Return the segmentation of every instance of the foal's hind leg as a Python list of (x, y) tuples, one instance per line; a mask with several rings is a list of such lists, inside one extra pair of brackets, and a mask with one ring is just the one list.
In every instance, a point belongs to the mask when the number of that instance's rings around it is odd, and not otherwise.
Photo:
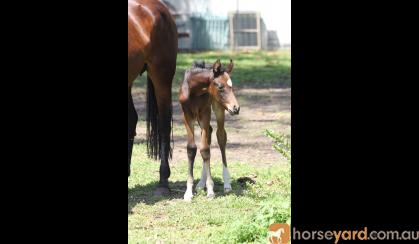
[(184, 195), (184, 200), (189, 201), (193, 198), (193, 184), (194, 180), (193, 173), (194, 162), (197, 150), (197, 147), (195, 143), (194, 134), (194, 120), (192, 115), (187, 110), (182, 108), (184, 113), (184, 123), (186, 128), (187, 134), (187, 145), (188, 167), (187, 189)]
[(227, 193), (231, 191), (230, 175), (229, 172), (227, 165), (226, 154), (226, 150), (227, 134), (224, 127), (225, 117), (225, 113), (224, 109), (219, 103), (214, 101), (212, 105), (214, 112), (216, 116), (217, 124), (217, 130), (216, 134), (222, 157), (223, 167), (223, 171), (224, 191)]
[(138, 120), (138, 116), (134, 106), (132, 97), (131, 93), (131, 89), (129, 89), (128, 92), (128, 176), (130, 176), (130, 168), (132, 153), (134, 138), (136, 134), (135, 129), (136, 131), (136, 125)]
[(203, 159), (204, 168), (206, 172), (206, 177), (207, 197), (212, 198), (215, 196), (214, 191), (214, 183), (211, 176), (210, 163), (210, 151), (211, 135), (210, 126), (211, 108), (209, 107), (200, 113), (198, 118), (201, 129), (202, 130), (201, 135), (201, 147), (200, 152)]

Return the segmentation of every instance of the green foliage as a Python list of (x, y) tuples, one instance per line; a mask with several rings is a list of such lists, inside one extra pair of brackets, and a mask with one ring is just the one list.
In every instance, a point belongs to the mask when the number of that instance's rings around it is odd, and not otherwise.
[[(238, 218), (232, 222), (229, 230), (222, 233), (220, 233), (220, 243), (266, 243), (269, 225), (276, 223), (286, 223), (290, 224), (291, 211), (290, 176), (290, 168), (286, 166), (286, 169), (270, 168), (267, 171), (259, 172), (256, 185), (249, 185), (245, 195), (257, 202), (257, 208), (248, 215)], [(263, 179), (270, 179), (268, 184)]]
[(280, 153), (286, 158), (290, 161), (291, 161), (291, 144), (288, 140), (286, 136), (283, 134), (276, 133), (270, 130), (265, 130), (264, 134), (270, 138), (274, 140), (273, 148)]
[(272, 195), (263, 201), (262, 201), (258, 210), (253, 214), (249, 217), (244, 219), (239, 219), (232, 224), (231, 230), (228, 234), (224, 236), (223, 242), (228, 243), (250, 243), (248, 242), (266, 243), (267, 233), (268, 228), (270, 224), (277, 223), (284, 223), (289, 222), (290, 218), (290, 203), (289, 199), (284, 198), (279, 195)]

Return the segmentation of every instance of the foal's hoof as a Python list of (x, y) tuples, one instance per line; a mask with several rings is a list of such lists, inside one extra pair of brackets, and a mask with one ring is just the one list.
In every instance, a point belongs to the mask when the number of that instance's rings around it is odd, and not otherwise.
[(191, 202), (193, 197), (193, 195), (186, 193), (184, 195), (184, 201)]
[(230, 188), (224, 188), (224, 193), (228, 194), (228, 193), (232, 192), (232, 189)]
[(170, 192), (169, 188), (163, 187), (158, 187), (154, 192), (154, 196), (158, 196), (158, 197), (162, 196), (166, 196), (170, 194)]
[(196, 191), (204, 190), (206, 185), (205, 186), (205, 182), (201, 183), (200, 181), (196, 186), (196, 188), (195, 186)]
[(207, 197), (210, 201), (211, 200), (215, 198), (215, 194), (213, 193), (209, 193), (208, 195), (207, 193)]

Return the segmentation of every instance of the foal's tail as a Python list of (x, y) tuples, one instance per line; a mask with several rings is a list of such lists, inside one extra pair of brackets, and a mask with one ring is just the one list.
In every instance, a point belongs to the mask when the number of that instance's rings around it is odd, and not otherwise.
[[(172, 149), (173, 147), (170, 142), (174, 143), (173, 142), (173, 131), (170, 135), (173, 125), (172, 110), (172, 106), (171, 102), (167, 109), (168, 111), (168, 117), (163, 119), (165, 120), (164, 126), (166, 128), (160, 128), (158, 106), (153, 83), (149, 76), (147, 76), (147, 85), (146, 112), (147, 134), (147, 149), (148, 157), (152, 158), (156, 160), (161, 158), (163, 153), (163, 157), (166, 159), (172, 159)], [(162, 152), (162, 142), (167, 148), (163, 149), (165, 151)]]

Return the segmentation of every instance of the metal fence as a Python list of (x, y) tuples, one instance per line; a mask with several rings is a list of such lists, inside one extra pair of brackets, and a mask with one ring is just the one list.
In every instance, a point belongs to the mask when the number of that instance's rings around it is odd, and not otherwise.
[(191, 45), (191, 49), (196, 50), (205, 50), (220, 49), (224, 49), (228, 48), (229, 40), (229, 22), (227, 18), (223, 18), (210, 16), (194, 16), (190, 18), (191, 23), (192, 41)]
[(279, 42), (275, 37), (276, 33), (268, 33), (263, 20), (258, 13), (252, 12), (238, 14), (233, 13), (228, 17), (222, 17), (207, 15), (183, 15), (177, 19), (178, 31), (184, 33), (188, 33), (188, 37), (179, 40), (179, 49), (189, 51), (215, 50), (236, 49), (274, 49), (279, 48)]

